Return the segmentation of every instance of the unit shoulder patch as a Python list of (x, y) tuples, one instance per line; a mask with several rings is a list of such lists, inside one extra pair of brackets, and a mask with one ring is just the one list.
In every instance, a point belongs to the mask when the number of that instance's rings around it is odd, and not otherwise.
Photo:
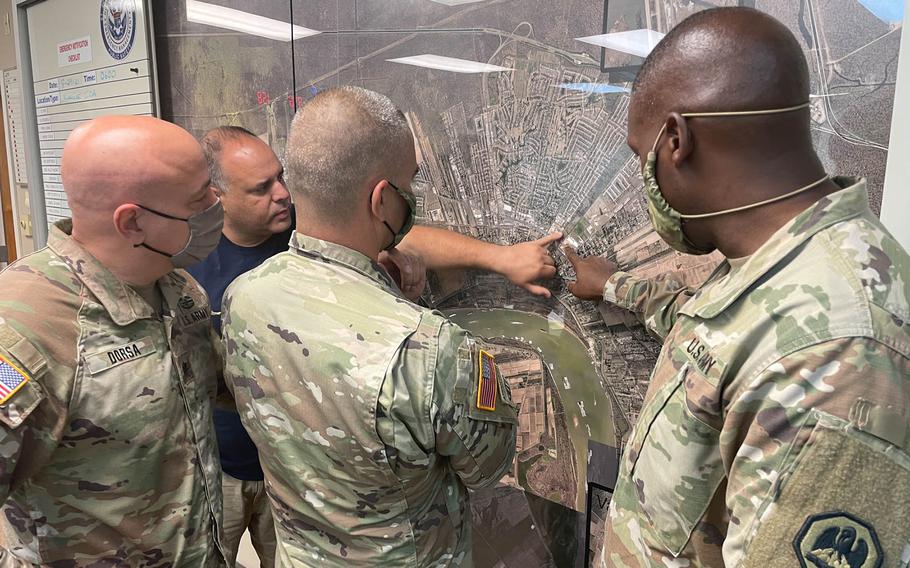
[(479, 410), (496, 411), (497, 397), (497, 387), (498, 381), (497, 372), (494, 357), (490, 354), (482, 349), (478, 351), (478, 384), (476, 405)]
[(811, 515), (806, 520), (792, 542), (802, 568), (879, 568), (883, 565), (884, 555), (875, 529), (868, 523), (849, 513), (841, 511), (835, 511)]
[(4, 404), (31, 379), (28, 374), (7, 358), (0, 354), (0, 404)]

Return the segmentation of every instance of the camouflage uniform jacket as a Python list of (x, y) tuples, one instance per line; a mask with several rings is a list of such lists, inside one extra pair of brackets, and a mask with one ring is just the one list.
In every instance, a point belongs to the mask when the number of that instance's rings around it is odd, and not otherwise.
[(0, 370), (8, 383), (25, 381), (0, 407), (0, 497), (5, 551), (0, 549), (0, 566), (46, 566), (203, 567), (224, 565), (215, 539), (221, 516), (220, 480), (211, 410), (216, 370), (207, 296), (185, 272), (171, 272), (156, 282), (163, 299), (163, 316), (158, 316), (142, 297), (112, 274), (69, 235), (70, 225), (66, 220), (53, 227), (47, 247), (11, 265), (0, 276)]
[[(515, 449), (516, 414), (507, 385), (472, 337), (439, 314), (405, 300), (384, 269), (357, 251), (294, 233), (289, 249), (237, 279), (226, 292), (222, 314), (228, 388), (232, 388), (243, 423), (259, 449), (277, 529), (279, 566), (469, 566), (471, 562), (471, 515), (467, 490), (494, 484), (511, 465)], [(495, 396), (478, 409), (482, 389)], [(487, 372), (479, 377), (478, 368), (484, 364)]]
[(604, 551), (606, 566), (756, 566), (851, 567), (905, 566), (910, 552), (910, 314), (910, 258), (869, 210), (864, 180), (835, 179), (843, 189), (823, 198), (785, 225), (743, 263), (722, 263), (708, 281), (695, 291), (666, 280), (642, 280), (620, 271), (607, 282), (603, 298), (638, 313), (650, 330), (665, 339), (640, 416), (627, 445), (609, 515)]

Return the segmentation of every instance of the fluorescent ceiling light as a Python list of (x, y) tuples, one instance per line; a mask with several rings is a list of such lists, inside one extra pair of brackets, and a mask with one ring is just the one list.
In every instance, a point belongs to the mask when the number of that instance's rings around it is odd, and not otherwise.
[(662, 38), (666, 35), (649, 29), (640, 29), (628, 31), (576, 38), (579, 41), (645, 58)]
[(453, 58), (429, 54), (413, 56), (386, 60), (387, 61), (459, 73), (485, 73), (494, 72), (511, 71), (512, 69), (475, 61)]
[(453, 6), (471, 3), (474, 3), (485, 0), (431, 0), (431, 1), (449, 6)]
[(625, 87), (603, 83), (564, 83), (557, 86), (564, 89), (593, 93), (629, 93), (630, 89)]
[[(291, 27), (289, 23), (261, 16), (238, 10), (194, 0), (186, 0), (187, 21), (204, 24), (285, 42), (291, 41)], [(293, 39), (299, 39), (321, 33), (301, 26), (293, 25)]]

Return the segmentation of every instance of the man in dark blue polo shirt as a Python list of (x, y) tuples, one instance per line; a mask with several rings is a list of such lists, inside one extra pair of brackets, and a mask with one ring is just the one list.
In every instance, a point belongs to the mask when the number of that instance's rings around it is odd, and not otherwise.
[[(224, 208), (223, 234), (218, 246), (204, 261), (189, 270), (209, 294), (215, 329), (221, 333), (221, 301), (225, 290), (236, 277), (256, 267), (270, 257), (287, 250), (295, 219), (281, 163), (268, 145), (246, 129), (234, 126), (214, 128), (203, 136), (202, 144), (211, 175), (211, 183)], [(442, 229), (418, 226), (413, 229), (399, 246), (389, 251), (380, 259), (395, 277), (406, 297), (417, 299), (425, 285), (426, 269), (475, 268), (498, 272), (534, 294), (549, 296), (549, 291), (534, 282), (555, 276), (555, 265), (546, 248), (562, 236), (556, 232), (538, 240), (505, 247), (488, 243)], [(224, 499), (223, 548), (234, 562), (243, 532), (248, 529), (263, 568), (274, 567), (276, 538), (257, 450), (244, 428), (236, 411), (216, 407), (214, 418), (223, 472), (222, 484)]]
[[(221, 301), (225, 290), (237, 276), (256, 267), (271, 256), (287, 250), (290, 237), (294, 229), (290, 198), (283, 179), (283, 167), (269, 147), (252, 133), (237, 127), (221, 127), (208, 132), (201, 141), (210, 171), (212, 185), (222, 201), (231, 211), (231, 220), (225, 222), (222, 237), (217, 248), (203, 262), (192, 267), (191, 273), (209, 294), (215, 330), (221, 332)], [(214, 417), (223, 474), (222, 481), (224, 503), (223, 546), (232, 563), (235, 559), (243, 532), (248, 529), (263, 568), (274, 566), (276, 540), (274, 526), (264, 486), (264, 476), (255, 446), (243, 427), (238, 412), (216, 407)]]

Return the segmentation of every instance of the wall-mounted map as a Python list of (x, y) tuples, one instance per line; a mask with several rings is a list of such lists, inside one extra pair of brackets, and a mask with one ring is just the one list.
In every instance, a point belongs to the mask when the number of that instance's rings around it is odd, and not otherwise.
[[(671, 272), (690, 285), (704, 281), (719, 259), (684, 256), (670, 250), (649, 227), (636, 157), (624, 143), (630, 83), (649, 46), (684, 17), (711, 6), (738, 3), (689, 0), (375, 0), (253, 1), (213, 0), (219, 4), (322, 33), (287, 42), (186, 22), (184, 0), (155, 3), (163, 113), (195, 134), (221, 124), (240, 124), (263, 136), (281, 156), (294, 109), (321, 90), (349, 83), (388, 94), (406, 113), (416, 138), (420, 168), (416, 187), (422, 221), (500, 243), (516, 243), (561, 229), (583, 254), (607, 255), (625, 269), (648, 276)], [(617, 451), (636, 418), (660, 344), (624, 313), (574, 299), (557, 279), (551, 300), (532, 296), (497, 276), (478, 273), (434, 274), (426, 299), (461, 325), (490, 341), (521, 412), (515, 465), (499, 487), (474, 495), (475, 561), (478, 566), (581, 566), (587, 533), (596, 552), (615, 471)], [(874, 210), (880, 207), (903, 14), (903, 0), (761, 0), (741, 3), (766, 11), (789, 26), (804, 47), (812, 76), (812, 117), (815, 142), (829, 173), (867, 175)], [(560, 277), (571, 277), (570, 268), (555, 247)]]

